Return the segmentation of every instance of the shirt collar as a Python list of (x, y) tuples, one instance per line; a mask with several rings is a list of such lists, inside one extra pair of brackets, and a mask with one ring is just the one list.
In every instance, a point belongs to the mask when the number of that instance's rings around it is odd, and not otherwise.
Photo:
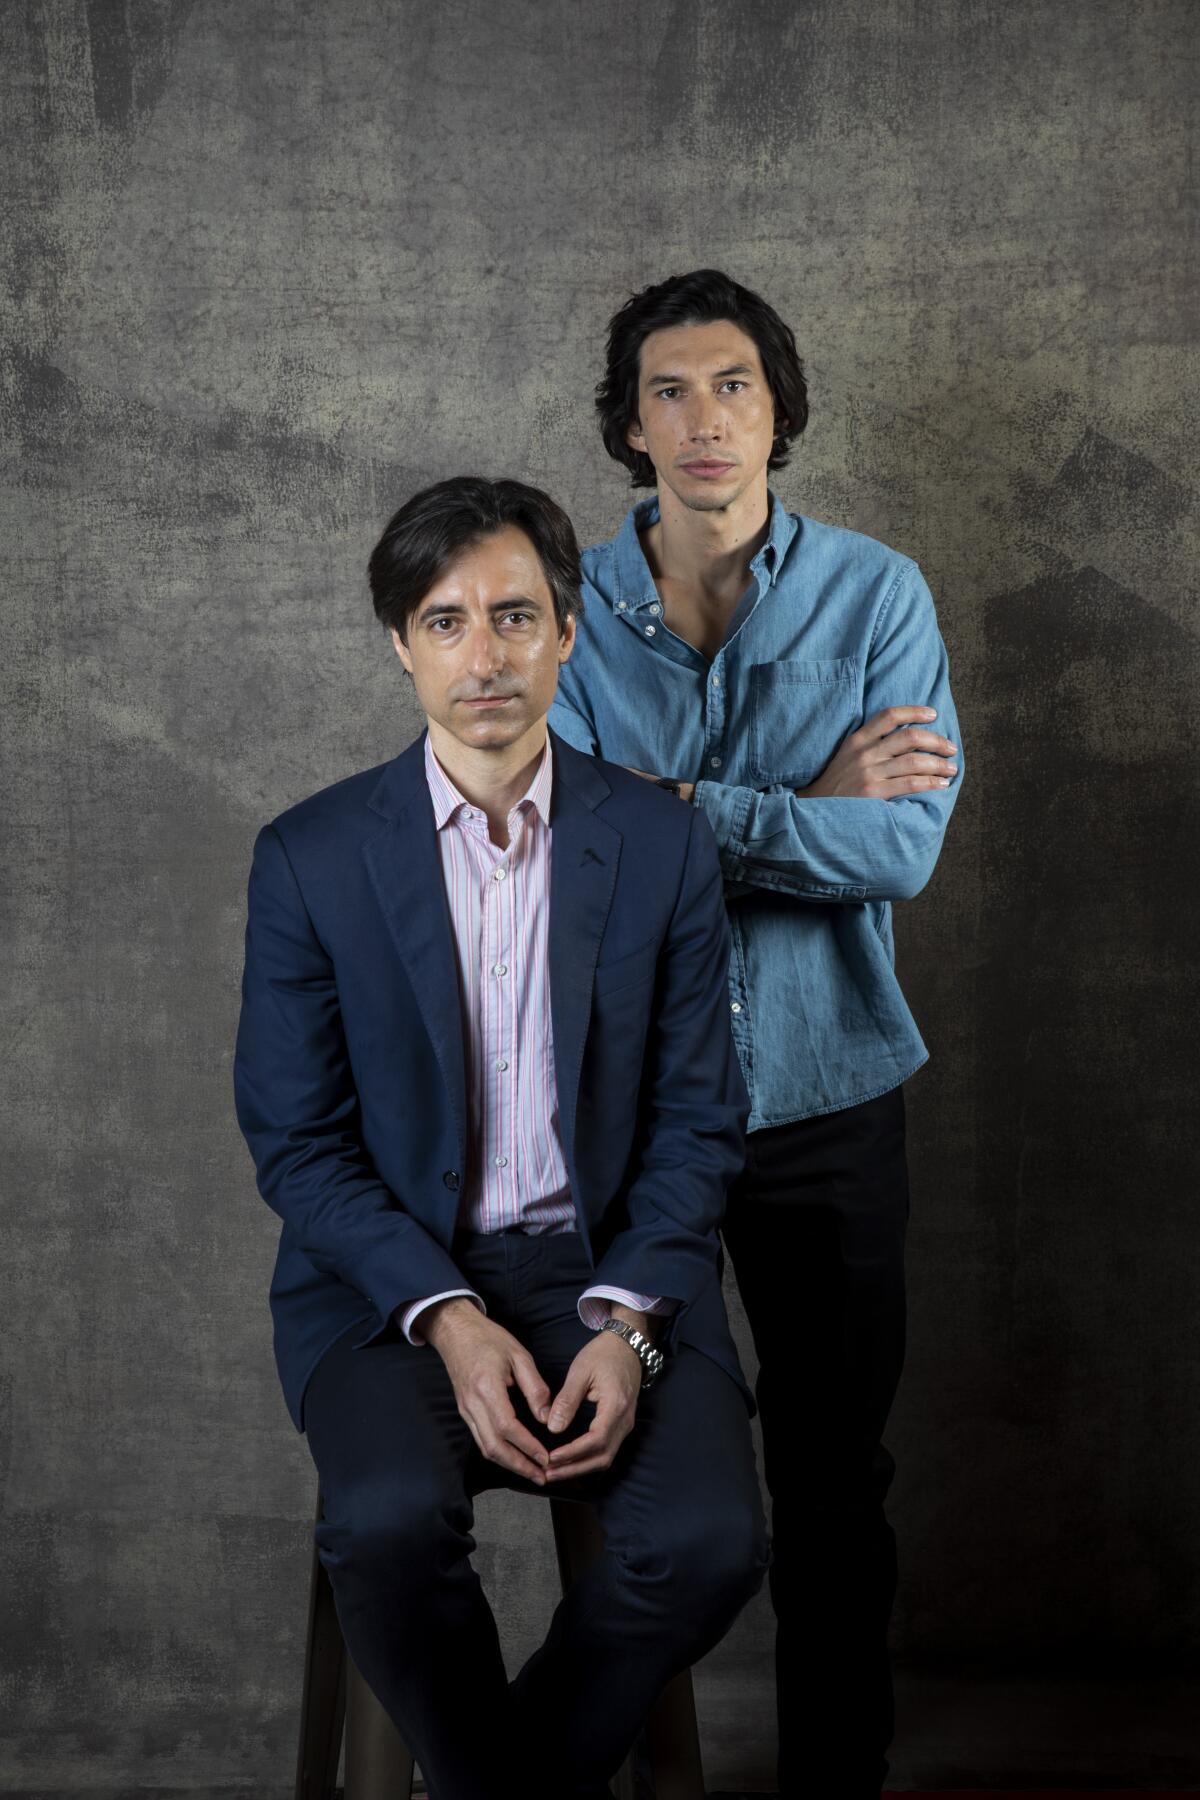
[[(655, 495), (634, 505), (627, 514), (614, 540), (614, 579), (611, 603), (614, 611), (631, 612), (659, 602), (659, 596), (638, 536), (660, 517), (658, 499)], [(752, 573), (765, 573), (766, 585), (773, 585), (781, 569), (787, 551), (797, 533), (799, 521), (782, 506), (775, 494), (769, 493), (769, 536), (751, 563)]]
[[(425, 740), (425, 771), (434, 810), (435, 828), (439, 831), (458, 814), (459, 809), (471, 806), (452, 781), (436, 757), (427, 733)], [(553, 762), (548, 732), (543, 752), (526, 793), (516, 803), (514, 811), (531, 805), (544, 824), (549, 824), (553, 773)]]

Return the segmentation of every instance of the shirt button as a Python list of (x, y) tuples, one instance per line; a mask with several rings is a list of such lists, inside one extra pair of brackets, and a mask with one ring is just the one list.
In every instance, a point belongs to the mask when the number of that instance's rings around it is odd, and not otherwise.
[(619, 601), (617, 604), (617, 611), (623, 611), (627, 609), (627, 603), (623, 601)]
[(502, 1072), (507, 1070), (509, 1066), (507, 1060), (499, 1059), (495, 1065), (496, 1070)]
[(506, 868), (500, 867), (493, 872), (493, 879), (497, 881), (502, 881), (506, 878), (507, 872)]
[(721, 685), (721, 678), (714, 674), (711, 679), (711, 684), (714, 689), (719, 689)]
[(660, 604), (654, 602), (649, 609), (652, 615), (656, 616), (660, 616), (662, 612), (662, 608)]
[(507, 964), (499, 963), (493, 966), (492, 973), (498, 977), (504, 977), (507, 973)]
[(741, 1013), (742, 1009), (741, 1003), (735, 1002), (731, 1003), (731, 1012), (736, 1015)]
[(457, 1190), (459, 1186), (459, 1176), (456, 1171), (451, 1170), (444, 1172), (442, 1179), (444, 1186), (451, 1191)]
[(506, 1167), (509, 1159), (503, 1155), (497, 1155), (494, 1160), (496, 1167), (501, 1168)]
[(651, 636), (655, 635), (656, 629), (655, 625), (647, 625), (645, 628), (645, 635)]
[(718, 756), (714, 756), (710, 758), (710, 766), (714, 768), (718, 768), (722, 766), (722, 759)]

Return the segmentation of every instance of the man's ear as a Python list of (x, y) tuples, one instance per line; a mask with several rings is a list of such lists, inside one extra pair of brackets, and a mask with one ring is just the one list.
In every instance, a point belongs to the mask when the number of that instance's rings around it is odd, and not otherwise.
[(626, 441), (629, 446), (643, 454), (647, 453), (645, 440), (642, 431), (640, 420), (635, 419), (626, 427)]
[(413, 663), (407, 646), (396, 628), (392, 626), (390, 633), (396, 653), (399, 657), (405, 669), (411, 676), (413, 672)]
[(558, 658), (560, 665), (565, 664), (571, 655), (576, 639), (576, 621), (573, 614), (565, 620), (559, 635), (559, 647)]

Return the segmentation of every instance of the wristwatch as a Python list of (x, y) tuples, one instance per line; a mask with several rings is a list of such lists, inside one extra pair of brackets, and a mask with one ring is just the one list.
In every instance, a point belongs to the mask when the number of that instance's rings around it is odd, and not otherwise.
[(671, 793), (676, 797), (680, 796), (681, 783), (677, 780), (663, 777), (656, 780), (655, 785)]
[(600, 1331), (610, 1331), (621, 1337), (634, 1350), (642, 1364), (643, 1370), (642, 1386), (647, 1389), (658, 1376), (664, 1364), (664, 1353), (656, 1347), (646, 1335), (627, 1323), (611, 1317), (600, 1326)]

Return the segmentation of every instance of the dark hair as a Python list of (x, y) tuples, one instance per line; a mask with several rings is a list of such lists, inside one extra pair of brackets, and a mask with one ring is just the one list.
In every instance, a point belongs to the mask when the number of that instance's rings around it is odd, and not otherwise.
[(766, 301), (718, 270), (702, 269), (649, 286), (626, 301), (610, 320), (605, 374), (595, 393), (604, 444), (610, 456), (631, 470), (633, 488), (656, 486), (655, 469), (648, 455), (633, 448), (627, 441), (627, 429), (639, 419), (638, 388), (641, 345), (650, 333), (679, 324), (730, 321), (754, 340), (774, 399), (778, 428), (767, 465), (772, 471), (787, 465), (790, 442), (802, 433), (808, 421), (807, 385), (792, 330)]
[(390, 519), (368, 562), (368, 576), (376, 615), (386, 627), (395, 629), (406, 643), (408, 622), (417, 606), (453, 560), (465, 549), (510, 525), (520, 528), (533, 543), (552, 595), (560, 636), (568, 620), (582, 610), (579, 546), (569, 517), (543, 490), (512, 480), (490, 480), (475, 476), (460, 476), (431, 485), (411, 497)]

